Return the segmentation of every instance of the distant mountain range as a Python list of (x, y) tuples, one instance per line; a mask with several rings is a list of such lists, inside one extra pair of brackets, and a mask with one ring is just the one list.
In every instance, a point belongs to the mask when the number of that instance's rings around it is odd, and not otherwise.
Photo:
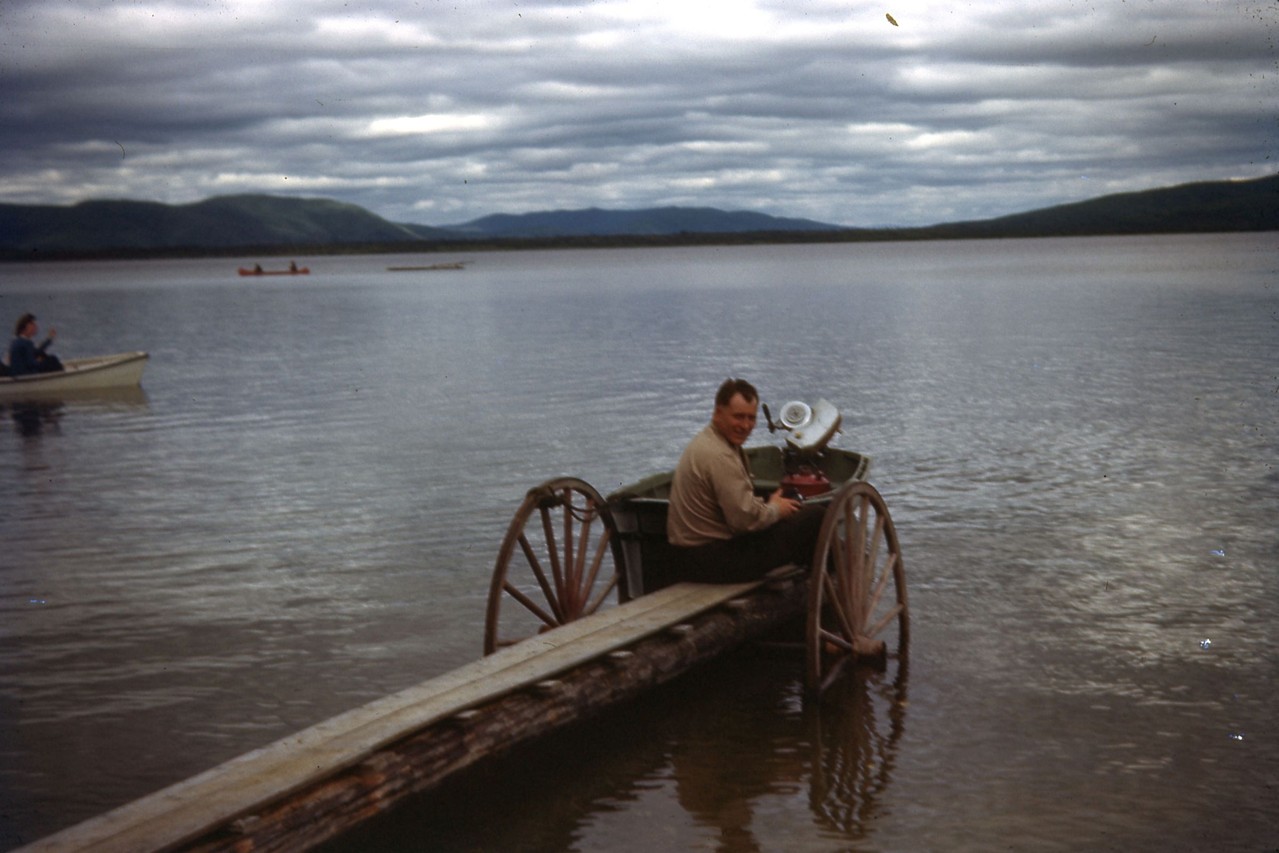
[(804, 219), (782, 218), (754, 212), (728, 212), (711, 208), (663, 207), (650, 209), (614, 211), (595, 208), (580, 210), (542, 212), (518, 215), (496, 214), (444, 229), (452, 235), (482, 239), (514, 238), (518, 239), (624, 235), (655, 236), (702, 233), (826, 232), (844, 230), (841, 226)]
[(437, 227), (390, 222), (358, 206), (330, 200), (252, 195), (221, 196), (183, 206), (127, 200), (96, 200), (65, 207), (0, 204), (0, 257), (11, 260), (50, 257), (224, 254), (279, 251), (298, 254), (345, 251), (410, 251), (434, 246), (587, 245), (645, 245), (690, 242), (770, 242), (1013, 237), (1279, 230), (1279, 179), (1278, 175), (1255, 180), (1206, 182), (1110, 196), (991, 219), (903, 229), (861, 229), (745, 211), (730, 212), (711, 208), (666, 207), (640, 210), (576, 210), (488, 216), (455, 226)]

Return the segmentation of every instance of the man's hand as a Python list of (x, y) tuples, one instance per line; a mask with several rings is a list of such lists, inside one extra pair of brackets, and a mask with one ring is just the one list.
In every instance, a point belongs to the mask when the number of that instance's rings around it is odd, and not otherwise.
[(795, 514), (801, 509), (801, 502), (784, 496), (780, 488), (769, 496), (767, 503), (777, 508), (779, 513), (779, 518), (783, 519)]

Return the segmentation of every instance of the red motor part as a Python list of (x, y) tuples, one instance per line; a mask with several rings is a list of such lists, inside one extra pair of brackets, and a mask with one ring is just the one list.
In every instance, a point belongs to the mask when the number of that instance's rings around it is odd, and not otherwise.
[(780, 485), (784, 493), (796, 492), (805, 498), (821, 495), (831, 490), (831, 484), (827, 476), (818, 469), (807, 466), (802, 466), (797, 470), (786, 474), (781, 481)]

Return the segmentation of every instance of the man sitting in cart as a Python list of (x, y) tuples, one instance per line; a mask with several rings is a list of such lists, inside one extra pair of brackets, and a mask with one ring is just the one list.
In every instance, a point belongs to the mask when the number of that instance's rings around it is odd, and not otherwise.
[(770, 570), (789, 563), (808, 564), (825, 512), (821, 505), (806, 506), (777, 490), (765, 499), (756, 495), (751, 470), (743, 446), (756, 425), (759, 394), (747, 380), (728, 379), (718, 388), (711, 422), (693, 438), (682, 455), (674, 473), (669, 502), (666, 537), (674, 547), (678, 576), (685, 580), (719, 583), (741, 582), (759, 579)]

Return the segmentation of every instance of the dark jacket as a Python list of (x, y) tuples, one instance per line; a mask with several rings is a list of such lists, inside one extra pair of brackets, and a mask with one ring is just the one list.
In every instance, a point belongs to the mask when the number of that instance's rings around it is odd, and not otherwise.
[(9, 349), (9, 373), (13, 376), (19, 376), (42, 372), (43, 368), (40, 363), (45, 355), (45, 349), (51, 344), (51, 339), (47, 338), (37, 347), (30, 338), (20, 337), (15, 337), (11, 342)]

